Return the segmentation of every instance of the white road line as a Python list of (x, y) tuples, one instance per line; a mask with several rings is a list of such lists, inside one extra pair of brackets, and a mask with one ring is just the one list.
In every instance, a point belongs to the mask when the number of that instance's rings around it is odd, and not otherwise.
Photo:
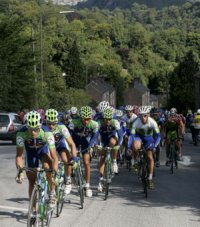
[(24, 211), (28, 211), (28, 209), (22, 208), (17, 207), (5, 206), (0, 205), (0, 209), (13, 210)]

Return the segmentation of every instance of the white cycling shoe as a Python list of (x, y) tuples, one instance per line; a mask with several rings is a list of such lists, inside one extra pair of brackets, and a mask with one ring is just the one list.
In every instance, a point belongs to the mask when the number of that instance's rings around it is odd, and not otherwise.
[(92, 197), (92, 190), (88, 187), (86, 187), (86, 197)]
[(118, 174), (118, 166), (116, 162), (114, 162), (113, 165), (113, 172), (116, 174)]
[(66, 195), (70, 194), (71, 190), (72, 190), (72, 186), (71, 182), (67, 182), (64, 188), (64, 192)]
[(103, 186), (102, 181), (99, 181), (98, 187), (98, 191), (101, 192), (103, 192)]

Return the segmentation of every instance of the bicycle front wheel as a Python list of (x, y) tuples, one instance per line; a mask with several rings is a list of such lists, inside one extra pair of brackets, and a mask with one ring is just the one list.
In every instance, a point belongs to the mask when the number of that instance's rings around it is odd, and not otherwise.
[(59, 217), (62, 211), (64, 203), (64, 185), (63, 183), (59, 183), (61, 184), (57, 186), (56, 190), (57, 200), (56, 215), (58, 217)]
[(83, 209), (84, 197), (84, 187), (82, 173), (80, 165), (79, 165), (76, 171), (76, 176), (77, 180), (76, 180), (77, 182), (78, 190), (80, 198), (80, 201), (81, 209)]
[(27, 227), (38, 227), (39, 225), (40, 219), (40, 215), (44, 215), (44, 204), (41, 204), (39, 200), (40, 194), (40, 193), (37, 187), (34, 187), (31, 197), (30, 201), (29, 206), (28, 214)]

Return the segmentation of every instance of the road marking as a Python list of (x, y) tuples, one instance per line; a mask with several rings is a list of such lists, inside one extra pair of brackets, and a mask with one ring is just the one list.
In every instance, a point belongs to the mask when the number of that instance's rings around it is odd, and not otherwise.
[(28, 209), (22, 208), (17, 207), (5, 206), (0, 205), (0, 209), (13, 210), (24, 211), (28, 211)]

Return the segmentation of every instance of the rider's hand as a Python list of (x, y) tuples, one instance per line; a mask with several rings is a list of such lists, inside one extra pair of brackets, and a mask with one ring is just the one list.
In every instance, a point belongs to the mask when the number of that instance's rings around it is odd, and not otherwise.
[(79, 159), (78, 157), (72, 157), (72, 161), (77, 163)]
[(19, 170), (17, 174), (15, 179), (18, 184), (22, 184), (24, 177), (23, 171)]

